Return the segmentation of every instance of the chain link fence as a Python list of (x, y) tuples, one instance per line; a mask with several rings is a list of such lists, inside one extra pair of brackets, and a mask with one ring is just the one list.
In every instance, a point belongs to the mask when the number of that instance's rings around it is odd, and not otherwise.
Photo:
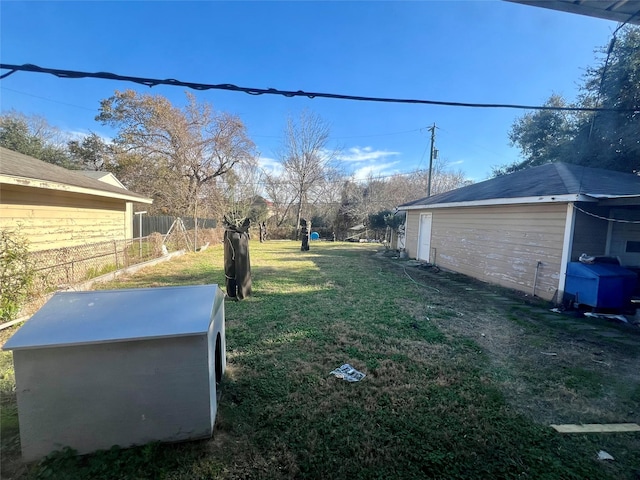
[[(160, 257), (170, 251), (183, 250), (193, 250), (194, 232), (188, 230), (180, 231), (176, 230), (165, 236), (156, 232), (141, 238), (118, 240), (33, 252), (29, 254), (31, 264), (35, 266), (34, 292), (48, 292), (63, 288), (120, 269)], [(216, 244), (222, 241), (223, 229), (203, 229), (198, 232), (198, 242), (201, 246), (206, 243)]]
[[(43, 305), (49, 295), (57, 290), (64, 290), (80, 283), (114, 271), (164, 256), (168, 253), (180, 250), (193, 251), (196, 237), (194, 230), (187, 230), (182, 224), (181, 229), (175, 229), (166, 235), (155, 232), (147, 236), (139, 238), (116, 240), (31, 252), (25, 251), (25, 265), (28, 265), (30, 279), (25, 301), (17, 307), (22, 315), (32, 314)], [(224, 230), (219, 227), (198, 229), (197, 239), (198, 249), (222, 243)], [(7, 297), (8, 289), (0, 288), (0, 299)], [(3, 259), (9, 254), (6, 247), (0, 253)], [(7, 273), (7, 267), (3, 263), (3, 275)], [(2, 287), (8, 286), (6, 280)], [(0, 314), (5, 310), (1, 307)]]
[(138, 239), (116, 240), (48, 250), (38, 251), (30, 253), (31, 261), (35, 268), (36, 277), (33, 291), (39, 292), (49, 291), (61, 288), (123, 268), (162, 256), (162, 236), (157, 234)]
[[(193, 218), (188, 217), (158, 216), (135, 215), (133, 219), (133, 229), (134, 235), (140, 235), (144, 237), (156, 232), (163, 234), (167, 234), (178, 218), (187, 230), (195, 230), (195, 223)], [(218, 226), (216, 219), (198, 218), (198, 230), (214, 229)]]

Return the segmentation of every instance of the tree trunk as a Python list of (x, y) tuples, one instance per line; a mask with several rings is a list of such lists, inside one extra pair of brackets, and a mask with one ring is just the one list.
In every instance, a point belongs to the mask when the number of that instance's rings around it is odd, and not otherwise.
[(194, 251), (198, 251), (198, 227), (197, 206), (197, 194), (196, 196), (194, 210)]
[(300, 240), (300, 226), (301, 222), (302, 202), (302, 198), (301, 196), (298, 205), (297, 213), (296, 232), (296, 240)]

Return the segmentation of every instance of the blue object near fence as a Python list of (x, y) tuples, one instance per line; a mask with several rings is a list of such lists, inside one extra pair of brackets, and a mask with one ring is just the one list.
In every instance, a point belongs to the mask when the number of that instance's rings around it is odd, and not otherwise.
[(310, 235), (310, 239), (313, 240), (318, 240), (320, 236), (319, 236), (318, 232), (312, 232)]

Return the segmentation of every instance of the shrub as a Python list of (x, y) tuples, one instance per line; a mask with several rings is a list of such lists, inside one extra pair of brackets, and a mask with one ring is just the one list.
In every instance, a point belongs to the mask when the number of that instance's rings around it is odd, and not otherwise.
[(35, 276), (34, 268), (30, 260), (28, 249), (28, 241), (18, 233), (10, 230), (0, 229), (0, 320), (9, 321), (16, 317), (26, 298)]
[(153, 258), (156, 258), (162, 256), (163, 235), (157, 232), (152, 232), (148, 237), (148, 241), (152, 250)]

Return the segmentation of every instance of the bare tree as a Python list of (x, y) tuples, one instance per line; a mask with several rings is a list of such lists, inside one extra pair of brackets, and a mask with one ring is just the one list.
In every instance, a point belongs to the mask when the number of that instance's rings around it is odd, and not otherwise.
[(284, 175), (278, 175), (270, 173), (264, 173), (265, 183), (265, 193), (273, 203), (274, 215), (274, 225), (280, 227), (286, 222), (297, 199), (296, 194), (290, 182), (286, 179)]
[(453, 169), (449, 167), (446, 161), (438, 161), (434, 173), (431, 190), (433, 195), (442, 193), (469, 185), (473, 183), (472, 181), (467, 179), (466, 174), (460, 169)]
[[(424, 169), (402, 177), (392, 177), (391, 182), (394, 185), (393, 189), (397, 193), (396, 197), (397, 201), (396, 205), (426, 197), (427, 193), (429, 177), (429, 171)], [(465, 186), (469, 185), (474, 182), (467, 179), (465, 174), (462, 170), (451, 168), (445, 159), (439, 159), (434, 162), (432, 173), (433, 176), (432, 181), (431, 192), (432, 196)]]
[(303, 111), (297, 121), (289, 117), (284, 134), (284, 144), (280, 156), (284, 171), (284, 179), (290, 183), (296, 205), (296, 232), (299, 233), (300, 227), (300, 221), (302, 217), (303, 205), (308, 202), (311, 189), (319, 184), (325, 177), (327, 168), (335, 155), (327, 150), (330, 131), (329, 126), (317, 115), (308, 111)]
[(258, 207), (267, 205), (262, 197), (262, 186), (264, 173), (259, 168), (256, 161), (244, 162), (238, 165), (226, 175), (218, 178), (216, 182), (217, 189), (220, 193), (218, 200), (220, 203), (218, 211), (223, 212), (229, 218), (235, 220), (250, 218), (252, 222), (266, 220), (265, 218), (257, 218), (261, 216), (256, 214)]
[(238, 117), (224, 112), (215, 112), (210, 104), (197, 102), (194, 96), (187, 93), (188, 104), (182, 109), (173, 106), (166, 97), (139, 94), (131, 90), (122, 92), (116, 91), (114, 96), (102, 101), (97, 120), (118, 130), (114, 143), (119, 159), (129, 163), (129, 174), (147, 172), (142, 192), (163, 200), (167, 208), (175, 213), (198, 215), (198, 207), (202, 202), (203, 187), (231, 170), (237, 163), (250, 162), (254, 157), (254, 143), (249, 139), (244, 125)]
[[(371, 176), (364, 181), (360, 182), (353, 180), (344, 181), (340, 189), (341, 195), (339, 207), (334, 216), (334, 228), (344, 236), (347, 229), (376, 216), (383, 222), (385, 215), (394, 210), (398, 205), (426, 197), (429, 174), (428, 170), (422, 170), (408, 174), (400, 174), (389, 177), (377, 177)], [(473, 183), (467, 179), (463, 171), (450, 168), (445, 160), (439, 160), (434, 164), (433, 173), (432, 191), (434, 195), (465, 186)]]
[(341, 186), (346, 180), (344, 173), (336, 168), (328, 168), (325, 173), (325, 178), (315, 186), (313, 187), (313, 191), (310, 197), (313, 201), (309, 206), (312, 210), (310, 216), (314, 216), (321, 217), (326, 224), (332, 224), (338, 213), (341, 203), (342, 197)]

